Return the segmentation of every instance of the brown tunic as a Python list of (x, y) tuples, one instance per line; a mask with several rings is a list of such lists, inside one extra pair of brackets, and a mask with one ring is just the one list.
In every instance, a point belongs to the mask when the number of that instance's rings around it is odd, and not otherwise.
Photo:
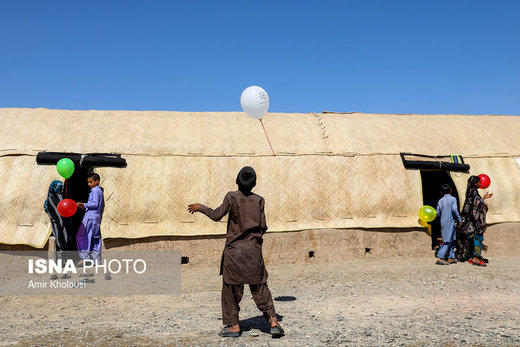
[(216, 222), (228, 213), (227, 232), (225, 245), (221, 261), (220, 270), (224, 282), (230, 284), (255, 284), (266, 283), (268, 275), (264, 263), (262, 252), (263, 235), (267, 229), (264, 211), (264, 199), (260, 196), (253, 193), (246, 196), (241, 191), (227, 192), (222, 204), (214, 210), (203, 205), (201, 206), (200, 211)]

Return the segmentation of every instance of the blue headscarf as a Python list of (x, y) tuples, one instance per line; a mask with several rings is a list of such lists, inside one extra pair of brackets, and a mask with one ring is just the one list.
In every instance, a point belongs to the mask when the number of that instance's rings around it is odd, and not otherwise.
[(44, 207), (45, 211), (48, 211), (49, 202), (48, 201), (50, 196), (54, 195), (59, 194), (61, 195), (63, 192), (63, 182), (62, 182), (58, 180), (53, 180), (55, 181), (52, 181), (49, 187), (47, 199), (45, 200)]

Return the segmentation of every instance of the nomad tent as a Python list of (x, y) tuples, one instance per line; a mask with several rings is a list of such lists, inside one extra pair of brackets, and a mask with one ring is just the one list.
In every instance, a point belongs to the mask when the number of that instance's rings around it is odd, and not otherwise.
[[(267, 114), (262, 120), (274, 152), (274, 156), (261, 123), (241, 112), (84, 111), (1, 108), (0, 169), (3, 185), (0, 191), (0, 243), (44, 246), (51, 232), (50, 223), (42, 207), (50, 181), (60, 178), (49, 156), (69, 154), (76, 163), (84, 153), (85, 164), (98, 155), (120, 161), (120, 165), (100, 165), (95, 169), (101, 176), (106, 204), (102, 225), (103, 239), (134, 239), (154, 237), (206, 237), (225, 234), (225, 220), (215, 223), (198, 214), (187, 213), (188, 203), (199, 202), (217, 208), (227, 191), (236, 189), (235, 178), (240, 168), (247, 165), (253, 166), (259, 175), (255, 192), (265, 197), (269, 230), (278, 232), (325, 229), (398, 229), (419, 228), (417, 211), (423, 204), (436, 202), (443, 181), (452, 182), (462, 204), (468, 175), (484, 173), (492, 178), (489, 223), (520, 222), (520, 117), (510, 116), (436, 115), (394, 115), (353, 113)], [(417, 161), (431, 163), (421, 168), (409, 163)]]

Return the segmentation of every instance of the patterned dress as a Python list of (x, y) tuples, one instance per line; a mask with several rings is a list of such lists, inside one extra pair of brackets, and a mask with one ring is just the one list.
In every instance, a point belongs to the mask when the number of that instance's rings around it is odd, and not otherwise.
[(477, 188), (471, 188), (466, 194), (466, 198), (461, 215), (462, 221), (462, 227), (457, 229), (457, 246), (456, 255), (459, 261), (465, 261), (475, 256), (480, 257), (483, 238), (483, 235), (486, 229), (486, 216), (488, 209), (487, 205), (479, 194)]

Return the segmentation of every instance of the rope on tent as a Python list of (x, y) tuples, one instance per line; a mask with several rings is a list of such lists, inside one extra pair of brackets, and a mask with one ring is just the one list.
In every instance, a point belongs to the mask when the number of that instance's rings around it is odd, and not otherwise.
[(262, 119), (260, 119), (260, 121), (262, 125), (264, 132), (268, 141), (270, 147), (272, 151), (273, 155), (273, 156), (277, 157), (276, 156), (272, 146), (268, 136), (264, 125)]

